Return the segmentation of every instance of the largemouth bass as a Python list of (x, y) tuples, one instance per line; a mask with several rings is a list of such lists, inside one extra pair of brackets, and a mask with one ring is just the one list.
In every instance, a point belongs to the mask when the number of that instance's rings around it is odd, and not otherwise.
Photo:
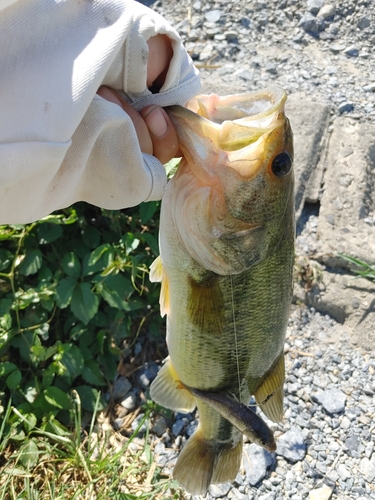
[(292, 162), (293, 156), (292, 134), (288, 120), (284, 114), (285, 93), (279, 88), (265, 91), (230, 97), (200, 96), (189, 103), (190, 109), (174, 106), (166, 109), (176, 128), (183, 157), (176, 173), (168, 185), (162, 201), (159, 238), (160, 255), (151, 267), (150, 280), (162, 282), (160, 298), (161, 314), (167, 314), (167, 341), (169, 357), (151, 386), (151, 397), (158, 403), (173, 410), (189, 412), (198, 406), (199, 426), (181, 451), (174, 470), (174, 477), (190, 494), (205, 494), (210, 484), (234, 480), (241, 463), (243, 434), (253, 441), (271, 451), (276, 450), (272, 433), (263, 420), (246, 406), (253, 394), (263, 413), (274, 422), (279, 422), (283, 414), (284, 357), (283, 348), (292, 294), (292, 272), (294, 256), (294, 207)]

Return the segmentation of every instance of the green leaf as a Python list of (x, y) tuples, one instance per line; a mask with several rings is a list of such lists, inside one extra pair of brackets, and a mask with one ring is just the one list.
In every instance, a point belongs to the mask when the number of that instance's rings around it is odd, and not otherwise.
[(154, 255), (154, 256), (158, 256), (160, 252), (159, 249), (158, 240), (155, 236), (150, 233), (142, 233), (142, 235), (140, 235), (144, 241), (148, 244), (151, 249), (151, 250)]
[(38, 448), (34, 440), (28, 440), (25, 444), (20, 451), (19, 460), (20, 462), (25, 468), (30, 469), (34, 467), (38, 463), (39, 455)]
[(94, 227), (89, 225), (86, 225), (82, 232), (82, 239), (84, 242), (90, 249), (98, 246), (100, 242), (100, 234), (98, 230)]
[(57, 240), (63, 235), (63, 231), (61, 226), (53, 223), (46, 223), (38, 225), (37, 231), (39, 242), (39, 244), (47, 244)]
[(35, 273), (41, 268), (42, 264), (42, 254), (40, 250), (35, 248), (33, 249), (29, 249), (26, 254), (25, 258), (24, 258), (19, 266), (19, 273), (27, 276)]
[(4, 249), (0, 249), (0, 271), (2, 271), (9, 267), (13, 259), (13, 257), (12, 253), (7, 250)]
[(146, 224), (148, 222), (158, 209), (160, 203), (155, 201), (150, 201), (152, 202), (145, 202), (140, 204), (139, 209), (140, 215), (140, 219), (142, 224)]
[(119, 274), (115, 275), (106, 277), (102, 284), (103, 286), (101, 293), (102, 296), (110, 306), (119, 309), (128, 311), (129, 307), (127, 301), (128, 296), (133, 292), (133, 288), (131, 282)]
[(81, 265), (78, 258), (74, 252), (69, 252), (69, 253), (65, 255), (61, 262), (63, 269), (67, 275), (73, 278), (77, 278), (80, 276), (81, 272)]
[(35, 333), (41, 337), (44, 341), (48, 340), (49, 336), (49, 331), (50, 325), (47, 323), (42, 323), (41, 326), (35, 329)]
[(65, 366), (66, 370), (63, 375), (68, 377), (72, 381), (79, 376), (82, 372), (84, 364), (84, 360), (82, 355), (78, 347), (74, 345), (68, 344), (64, 344), (63, 347), (64, 352), (63, 353), (60, 361), (63, 366)]
[[(36, 336), (34, 331), (24, 332), (22, 335), (15, 335), (11, 340), (9, 344), (19, 349), (20, 354), (22, 359), (28, 363), (32, 362), (34, 358), (34, 355), (30, 349), (30, 347), (36, 343)], [(41, 344), (40, 343), (39, 338), (37, 343)]]
[(93, 293), (89, 283), (79, 283), (75, 288), (73, 293), (72, 300), (70, 305), (71, 309), (75, 316), (79, 319), (86, 325), (94, 317), (98, 310), (99, 300), (98, 296)]
[(0, 377), (3, 377), (7, 375), (17, 369), (17, 367), (14, 363), (8, 362), (3, 362), (1, 363), (0, 364)]
[(61, 309), (65, 308), (70, 304), (77, 281), (71, 278), (65, 278), (58, 282), (56, 289), (56, 303)]
[(122, 243), (125, 247), (126, 251), (126, 255), (128, 255), (134, 251), (138, 246), (140, 242), (140, 240), (136, 238), (135, 237), (133, 233), (127, 233), (120, 239), (120, 243)]
[[(75, 389), (79, 395), (81, 403), (83, 409), (89, 411), (94, 411), (98, 395), (98, 391), (92, 387), (85, 385), (80, 385), (82, 386), (75, 387)], [(105, 407), (102, 401), (99, 401), (99, 405), (98, 409), (101, 410)]]
[(103, 254), (109, 250), (109, 246), (107, 245), (102, 245), (98, 247), (92, 252), (91, 253), (88, 261), (88, 265), (91, 266), (95, 265), (99, 260), (102, 256)]
[(24, 423), (26, 429), (28, 433), (29, 432), (33, 429), (34, 429), (37, 423), (37, 418), (34, 413), (25, 413), (27, 414), (23, 414), (23, 415), (26, 420)]
[(8, 377), (7, 376), (6, 384), (10, 390), (15, 390), (19, 385), (22, 379), (22, 375), (20, 370), (16, 369), (17, 370), (12, 371)]
[(71, 401), (67, 394), (58, 388), (54, 386), (50, 386), (43, 392), (45, 400), (51, 405), (57, 408), (62, 409), (71, 409)]
[(86, 361), (82, 374), (85, 381), (90, 384), (97, 386), (101, 386), (106, 385), (106, 381), (103, 376), (97, 362), (91, 359)]
[(65, 214), (58, 214), (56, 215), (52, 214), (47, 216), (43, 218), (38, 221), (39, 224), (45, 223), (62, 224), (71, 224), (77, 221), (77, 215), (75, 209), (71, 208), (67, 210), (70, 212), (68, 218), (67, 218)]

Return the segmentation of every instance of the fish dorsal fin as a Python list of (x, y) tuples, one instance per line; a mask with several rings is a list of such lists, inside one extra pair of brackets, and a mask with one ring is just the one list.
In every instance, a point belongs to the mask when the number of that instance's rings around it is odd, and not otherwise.
[(169, 312), (169, 285), (168, 281), (160, 256), (158, 256), (150, 266), (150, 273), (149, 278), (151, 282), (161, 282), (161, 287), (159, 300), (160, 308), (160, 313), (162, 317)]
[(257, 403), (268, 418), (274, 422), (280, 422), (283, 416), (283, 405), (284, 391), (285, 369), (284, 354), (282, 354), (272, 370), (267, 375), (261, 384), (254, 393)]
[(150, 388), (150, 394), (152, 399), (160, 405), (175, 411), (184, 412), (189, 412), (193, 411), (196, 405), (195, 398), (185, 386), (181, 382), (169, 358), (158, 373)]

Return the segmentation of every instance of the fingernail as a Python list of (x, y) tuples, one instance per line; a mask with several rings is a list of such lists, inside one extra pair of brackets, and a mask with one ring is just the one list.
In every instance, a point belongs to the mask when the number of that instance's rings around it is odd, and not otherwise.
[(168, 129), (168, 125), (164, 115), (160, 107), (155, 106), (151, 106), (142, 114), (148, 128), (152, 135), (157, 137), (161, 137), (165, 135)]

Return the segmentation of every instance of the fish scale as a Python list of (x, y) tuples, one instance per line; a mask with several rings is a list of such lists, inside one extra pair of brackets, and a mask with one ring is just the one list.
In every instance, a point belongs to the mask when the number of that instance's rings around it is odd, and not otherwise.
[[(283, 348), (292, 293), (292, 273), (294, 257), (294, 211), (293, 204), (292, 137), (289, 123), (283, 112), (286, 97), (284, 91), (272, 89), (237, 97), (200, 96), (188, 105), (196, 112), (176, 106), (166, 109), (176, 129), (184, 157), (175, 175), (168, 185), (162, 202), (159, 239), (161, 255), (151, 267), (150, 279), (162, 282), (160, 302), (162, 314), (167, 314), (167, 341), (169, 357), (151, 386), (151, 396), (158, 403), (176, 411), (191, 411), (198, 406), (199, 426), (181, 451), (173, 475), (190, 494), (205, 494), (210, 484), (234, 480), (240, 466), (242, 451), (242, 434), (270, 451), (276, 449), (273, 434), (261, 417), (245, 405), (253, 394), (264, 413), (275, 422), (282, 418), (284, 370)], [(258, 110), (253, 116), (236, 110), (236, 106)]]

